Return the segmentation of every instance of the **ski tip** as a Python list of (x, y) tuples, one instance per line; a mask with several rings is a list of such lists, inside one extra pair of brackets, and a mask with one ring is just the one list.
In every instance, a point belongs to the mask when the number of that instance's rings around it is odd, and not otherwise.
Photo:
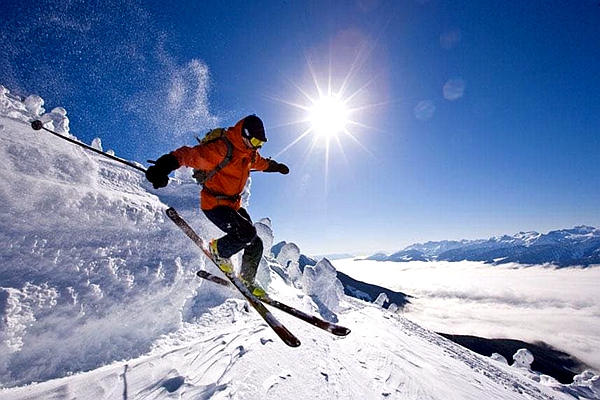
[(288, 331), (285, 327), (281, 326), (272, 326), (273, 329), (277, 334), (284, 342), (287, 345), (291, 347), (299, 347), (301, 344), (300, 340)]
[(197, 276), (201, 278), (207, 278), (209, 275), (205, 272), (207, 271), (202, 270), (198, 270), (196, 273)]
[(348, 328), (339, 326), (334, 327), (336, 328), (331, 329), (331, 333), (338, 336), (346, 336), (350, 334), (351, 332), (352, 331)]
[(227, 280), (217, 276), (210, 274), (203, 270), (200, 270), (195, 273), (199, 277), (224, 286), (229, 286), (230, 284), (231, 283)]

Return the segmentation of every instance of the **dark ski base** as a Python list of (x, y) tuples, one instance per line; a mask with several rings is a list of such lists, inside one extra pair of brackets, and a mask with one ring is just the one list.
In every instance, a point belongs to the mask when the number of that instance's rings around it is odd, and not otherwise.
[[(265, 321), (286, 344), (291, 347), (298, 347), (301, 343), (297, 337), (295, 336), (280, 322), (274, 316), (257, 297), (253, 295), (237, 276), (231, 273), (227, 273), (223, 272), (227, 277), (233, 286), (239, 290), (240, 292), (257, 311)], [(203, 241), (193, 229), (178, 213), (173, 207), (166, 210), (166, 214), (207, 256), (214, 263), (210, 252), (206, 249)]]
[[(262, 297), (258, 299), (267, 304), (287, 313), (300, 319), (314, 326), (327, 331), (338, 336), (345, 336), (352, 332), (348, 328), (331, 323), (316, 317), (290, 306), (268, 297)], [(197, 272), (197, 276), (204, 279), (224, 286), (231, 287), (230, 282), (206, 271), (201, 270)]]

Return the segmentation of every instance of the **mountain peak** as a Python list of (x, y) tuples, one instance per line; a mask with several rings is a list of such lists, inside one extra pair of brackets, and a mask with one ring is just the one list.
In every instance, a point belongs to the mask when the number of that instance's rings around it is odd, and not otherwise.
[(554, 230), (544, 234), (534, 231), (521, 231), (513, 235), (502, 235), (487, 239), (452, 241), (439, 241), (413, 244), (388, 256), (378, 254), (367, 258), (372, 260), (397, 262), (422, 260), (443, 260), (454, 261), (467, 260), (494, 263), (551, 264), (559, 266), (567, 266), (600, 264), (600, 230), (594, 227), (586, 225), (582, 225), (569, 229)]

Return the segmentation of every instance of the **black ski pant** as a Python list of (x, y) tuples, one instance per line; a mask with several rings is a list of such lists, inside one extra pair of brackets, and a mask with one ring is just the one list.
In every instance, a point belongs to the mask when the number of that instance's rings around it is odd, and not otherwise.
[(262, 241), (259, 237), (249, 215), (245, 209), (241, 208), (237, 211), (232, 208), (224, 206), (219, 206), (209, 210), (203, 210), (208, 219), (227, 234), (217, 241), (219, 257), (229, 258), (243, 249), (242, 264), (240, 272), (242, 279), (253, 284), (262, 255), (263, 249), (263, 245)]

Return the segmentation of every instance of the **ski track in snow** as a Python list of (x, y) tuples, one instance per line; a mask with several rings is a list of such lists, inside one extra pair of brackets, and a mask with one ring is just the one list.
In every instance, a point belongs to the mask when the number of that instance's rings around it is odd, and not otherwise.
[[(302, 334), (305, 342), (300, 350), (284, 346), (261, 320), (239, 300), (228, 300), (226, 304), (211, 311), (213, 315), (205, 325), (189, 326), (154, 350), (155, 354), (101, 368), (97, 370), (32, 386), (0, 392), (8, 400), (29, 400), (46, 398), (125, 399), (161, 399), (174, 397), (184, 399), (281, 399), (285, 398), (348, 399), (566, 399), (571, 397), (547, 387), (540, 387), (517, 374), (508, 367), (473, 353), (397, 315), (357, 301), (348, 304), (341, 320), (353, 328), (353, 333), (345, 338), (337, 338), (293, 320), (285, 320), (292, 329)], [(168, 348), (179, 341), (188, 343)], [(379, 324), (380, 319), (386, 320), (388, 325)]]

